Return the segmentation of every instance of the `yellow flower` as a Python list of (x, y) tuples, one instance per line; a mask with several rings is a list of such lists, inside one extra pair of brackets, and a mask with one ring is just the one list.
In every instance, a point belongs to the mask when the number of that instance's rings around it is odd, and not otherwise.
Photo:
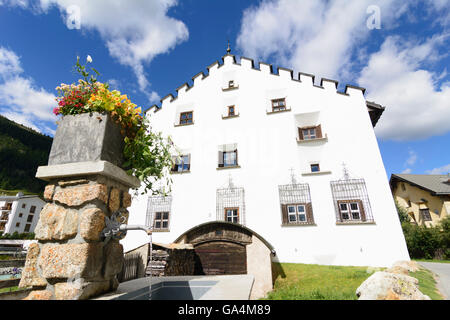
[(135, 109), (136, 113), (140, 114), (142, 111), (140, 106), (139, 108)]

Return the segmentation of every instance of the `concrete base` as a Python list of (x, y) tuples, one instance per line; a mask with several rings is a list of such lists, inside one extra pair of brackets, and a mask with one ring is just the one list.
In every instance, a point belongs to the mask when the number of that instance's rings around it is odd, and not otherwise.
[(93, 175), (100, 175), (108, 177), (132, 188), (137, 188), (141, 185), (140, 181), (136, 177), (128, 175), (124, 170), (107, 161), (87, 161), (85, 162), (80, 162), (63, 164), (44, 166), (38, 167), (36, 177), (45, 181), (49, 181), (53, 179), (60, 179), (66, 177), (86, 176)]
[[(203, 290), (200, 294), (192, 294), (194, 300), (249, 300), (254, 281), (253, 275), (223, 275), (221, 276), (179, 276), (151, 278), (152, 289), (162, 284), (169, 287), (171, 282), (175, 287), (182, 283), (187, 283), (193, 292), (196, 288), (207, 287), (207, 290)], [(141, 278), (121, 283), (115, 292), (101, 296), (92, 300), (119, 300), (123, 299), (138, 300), (148, 297), (147, 292), (150, 282), (150, 278)], [(176, 300), (175, 297), (169, 300)], [(183, 300), (189, 298), (182, 297)]]

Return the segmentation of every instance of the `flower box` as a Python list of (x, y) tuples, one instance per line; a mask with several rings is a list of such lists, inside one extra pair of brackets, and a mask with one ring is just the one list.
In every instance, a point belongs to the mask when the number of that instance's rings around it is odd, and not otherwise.
[(104, 160), (121, 167), (124, 161), (123, 154), (124, 142), (124, 138), (121, 133), (121, 127), (113, 121), (108, 113), (103, 113), (93, 112), (74, 115), (66, 115), (58, 122), (58, 126), (53, 141), (49, 157), (48, 165), (52, 165), (79, 162)]

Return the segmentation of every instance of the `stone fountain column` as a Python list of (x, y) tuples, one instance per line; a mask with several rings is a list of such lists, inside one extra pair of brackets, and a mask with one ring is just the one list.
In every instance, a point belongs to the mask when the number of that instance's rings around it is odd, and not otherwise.
[(33, 291), (24, 299), (33, 300), (37, 299), (44, 300), (78, 300), (85, 299), (115, 290), (119, 284), (116, 275), (121, 271), (123, 260), (123, 246), (116, 240), (103, 241), (101, 234), (105, 226), (106, 218), (113, 214), (123, 217), (122, 223), (127, 223), (128, 217), (127, 207), (131, 206), (131, 197), (128, 190), (140, 186), (139, 180), (126, 174), (124, 170), (107, 161), (85, 161), (39, 167), (36, 176), (49, 182), (45, 189), (44, 196), (47, 203), (42, 210), (35, 232), (38, 243), (32, 244), (29, 248), (19, 287), (32, 287)]

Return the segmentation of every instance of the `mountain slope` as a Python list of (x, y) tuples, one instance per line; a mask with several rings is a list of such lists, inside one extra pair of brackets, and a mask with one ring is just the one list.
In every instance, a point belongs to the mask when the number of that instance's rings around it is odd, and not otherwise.
[(48, 157), (53, 139), (50, 137), (37, 132), (31, 129), (16, 123), (0, 115), (0, 189), (13, 190), (21, 190), (34, 193), (42, 193), (46, 182), (35, 178), (37, 167), (42, 165), (46, 165), (48, 161)]

